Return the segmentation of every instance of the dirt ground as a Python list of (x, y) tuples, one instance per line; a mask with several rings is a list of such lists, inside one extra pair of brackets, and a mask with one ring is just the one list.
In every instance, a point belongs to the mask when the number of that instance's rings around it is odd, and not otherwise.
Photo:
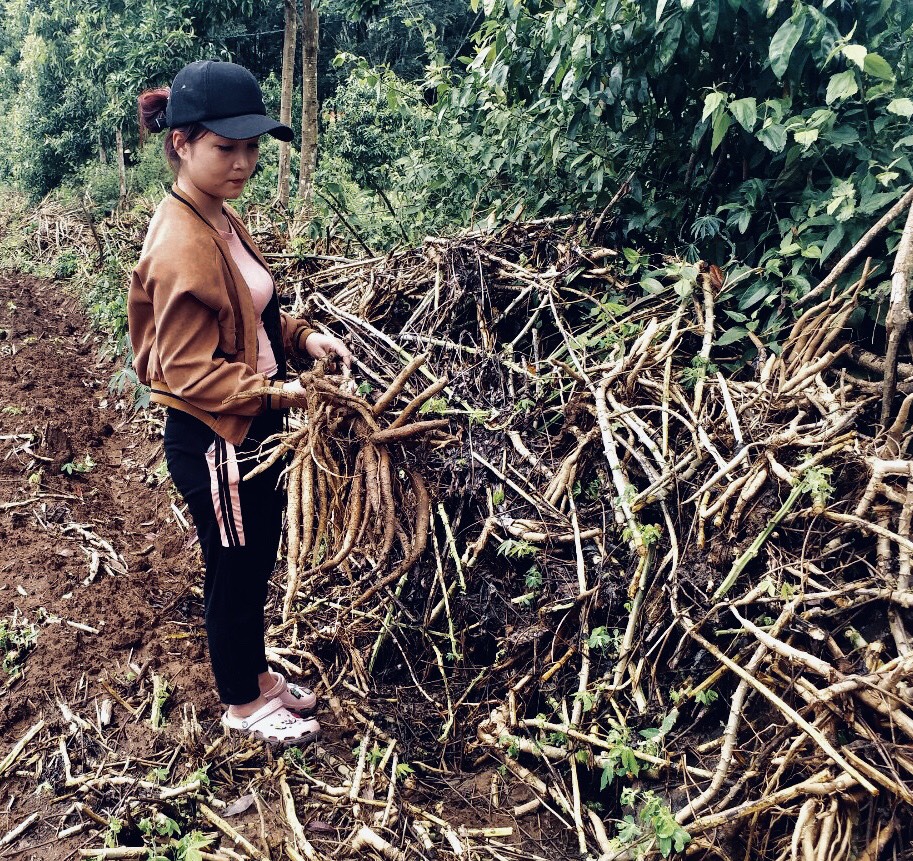
[[(54, 861), (76, 857), (81, 848), (103, 846), (111, 817), (125, 822), (118, 843), (141, 845), (134, 814), (143, 806), (141, 779), (175, 786), (206, 765), (211, 803), (229, 803), (253, 795), (257, 803), (231, 820), (268, 858), (285, 858), (282, 840), (288, 836), (274, 779), (286, 766), (279, 753), (242, 740), (224, 738), (218, 723), (221, 707), (213, 689), (206, 652), (199, 588), (202, 568), (192, 529), (180, 524), (181, 502), (174, 497), (164, 468), (158, 416), (132, 412), (108, 385), (117, 363), (98, 356), (99, 339), (91, 333), (77, 302), (57, 283), (0, 277), (0, 601), (0, 643), (7, 672), (0, 673), (0, 857)], [(454, 775), (437, 763), (418, 769), (415, 799), (468, 826), (513, 825), (513, 838), (504, 840), (511, 857), (536, 857), (537, 852), (518, 854), (516, 840), (542, 847), (537, 817), (528, 817), (522, 825), (490, 808), (490, 787), (494, 773), (482, 766), (477, 773)], [(354, 764), (353, 750), (364, 731), (339, 710), (320, 711), (323, 741), (304, 752), (305, 763), (331, 785)], [(316, 850), (334, 858), (352, 823), (342, 812), (312, 799), (299, 805), (299, 815)], [(150, 716), (156, 678), (169, 683), (164, 727), (152, 728)], [(153, 808), (209, 832), (193, 806)], [(564, 848), (552, 841), (546, 854), (549, 859), (564, 857)], [(518, 804), (529, 796), (507, 791), (502, 800)], [(299, 800), (305, 796), (300, 784), (290, 779)], [(21, 835), (8, 836), (22, 822), (28, 823)], [(319, 688), (319, 678), (303, 678)]]

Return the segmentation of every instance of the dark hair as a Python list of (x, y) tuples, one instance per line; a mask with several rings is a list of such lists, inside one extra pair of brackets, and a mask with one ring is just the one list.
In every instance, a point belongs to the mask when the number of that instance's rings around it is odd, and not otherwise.
[(138, 98), (140, 136), (141, 144), (145, 137), (145, 131), (156, 133), (167, 130), (164, 140), (164, 150), (167, 161), (176, 175), (180, 164), (180, 159), (174, 147), (172, 131), (182, 132), (188, 142), (195, 142), (209, 131), (199, 123), (195, 123), (169, 129), (165, 124), (165, 113), (170, 91), (167, 86), (144, 91)]

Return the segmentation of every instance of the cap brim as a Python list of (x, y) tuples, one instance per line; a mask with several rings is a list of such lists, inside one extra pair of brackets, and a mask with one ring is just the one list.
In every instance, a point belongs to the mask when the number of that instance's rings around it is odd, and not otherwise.
[(292, 129), (287, 126), (261, 114), (250, 114), (234, 117), (203, 121), (199, 124), (222, 137), (234, 140), (239, 140), (256, 137), (264, 134), (268, 134), (282, 141), (291, 142), (293, 135)]

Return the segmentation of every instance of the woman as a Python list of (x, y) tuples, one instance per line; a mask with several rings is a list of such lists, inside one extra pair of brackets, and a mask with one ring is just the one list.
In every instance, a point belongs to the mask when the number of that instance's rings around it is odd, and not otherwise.
[[(335, 355), (348, 365), (352, 357), (343, 343), (282, 312), (268, 267), (236, 214), (224, 202), (239, 196), (257, 164), (259, 137), (265, 133), (290, 142), (292, 130), (267, 116), (258, 84), (249, 71), (231, 63), (207, 60), (191, 63), (176, 75), (172, 87), (146, 91), (139, 98), (141, 120), (149, 131), (165, 131), (165, 153), (177, 180), (153, 216), (128, 295), (128, 319), (138, 379), (152, 389), (152, 400), (167, 407), (165, 450), (169, 471), (194, 520), (205, 562), (205, 617), (211, 663), (221, 700), (228, 706), (222, 724), (272, 742), (300, 744), (316, 736), (320, 724), (306, 715), (317, 703), (311, 691), (288, 683), (266, 665), (264, 607), (279, 543), (284, 496), (278, 485), (282, 463), (246, 482), (241, 479), (256, 463), (264, 441), (281, 430), (286, 394), (303, 391), (297, 379), (286, 383), (285, 354), (316, 358)], [(272, 394), (227, 402), (230, 396), (268, 387)]]

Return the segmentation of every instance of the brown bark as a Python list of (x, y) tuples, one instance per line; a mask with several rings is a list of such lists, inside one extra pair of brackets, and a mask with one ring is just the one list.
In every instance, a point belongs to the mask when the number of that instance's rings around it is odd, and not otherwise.
[(313, 175), (316, 164), (317, 150), (317, 114), (318, 110), (317, 89), (317, 60), (319, 40), (319, 23), (318, 14), (312, 5), (312, 0), (302, 0), (303, 6), (301, 25), (302, 65), (302, 118), (300, 170), (298, 192), (300, 198), (306, 202), (311, 202)]
[[(291, 125), (291, 112), (297, 37), (297, 0), (284, 0), (284, 31), (281, 80), (280, 121), (287, 125)], [(283, 208), (287, 207), (289, 198), (290, 188), (291, 149), (289, 143), (280, 141), (279, 150), (277, 198)]]

